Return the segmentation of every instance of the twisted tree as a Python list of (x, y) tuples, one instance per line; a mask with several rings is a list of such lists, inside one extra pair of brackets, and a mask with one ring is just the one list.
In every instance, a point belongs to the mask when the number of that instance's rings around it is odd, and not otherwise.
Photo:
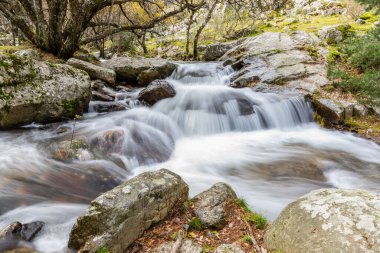
[[(159, 23), (182, 12), (189, 7), (195, 8), (186, 0), (77, 0), (0, 0), (0, 10), (7, 19), (24, 34), (27, 39), (36, 46), (41, 49), (62, 58), (69, 58), (78, 50), (81, 45), (100, 40), (117, 33), (124, 31), (146, 30), (152, 28)], [(137, 6), (143, 11), (138, 20), (132, 20), (136, 13), (130, 12), (122, 23), (111, 23), (108, 15), (102, 15), (109, 18), (104, 20), (94, 19), (95, 16), (109, 8), (121, 5), (127, 5), (132, 8)], [(104, 29), (99, 29), (100, 33), (85, 33), (91, 27), (101, 27)], [(144, 15), (144, 19), (140, 18)]]

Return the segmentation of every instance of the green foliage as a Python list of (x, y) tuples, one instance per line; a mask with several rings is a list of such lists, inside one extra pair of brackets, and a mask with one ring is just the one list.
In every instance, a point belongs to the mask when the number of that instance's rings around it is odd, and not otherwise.
[(178, 237), (178, 232), (175, 232), (171, 234), (170, 237), (172, 240), (176, 240)]
[(248, 235), (244, 235), (242, 239), (245, 243), (252, 244), (253, 243), (251, 237)]
[(108, 248), (104, 247), (100, 248), (96, 253), (111, 253), (111, 252)]
[(252, 212), (247, 203), (244, 199), (238, 199), (237, 202), (240, 207), (246, 212), (252, 213)]
[(201, 220), (199, 218), (195, 217), (190, 221), (189, 226), (190, 228), (198, 230), (202, 230), (203, 226)]
[(215, 248), (209, 245), (203, 245), (202, 248), (202, 253), (208, 253), (213, 252)]
[(351, 38), (336, 48), (332, 57), (331, 50), (329, 59), (331, 64), (330, 65), (328, 75), (333, 81), (333, 86), (340, 88), (344, 91), (350, 92), (357, 96), (364, 103), (375, 105), (380, 105), (380, 26), (379, 26), (369, 32), (364, 36), (356, 36)]
[(265, 228), (267, 224), (267, 220), (263, 215), (254, 213), (252, 213), (246, 217), (246, 220), (252, 222), (256, 227), (256, 228), (260, 229), (264, 229)]

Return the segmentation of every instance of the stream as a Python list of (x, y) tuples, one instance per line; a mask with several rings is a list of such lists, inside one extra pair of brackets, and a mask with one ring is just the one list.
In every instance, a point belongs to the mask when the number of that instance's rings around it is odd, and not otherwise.
[(105, 133), (115, 131), (121, 136), (108, 154), (98, 153), (93, 160), (64, 162), (52, 159), (50, 152), (55, 143), (70, 139), (74, 122), (59, 123), (42, 126), (34, 124), (17, 130), (0, 132), (0, 228), (16, 221), (24, 223), (40, 220), (46, 223), (45, 227), (33, 242), (34, 247), (41, 252), (65, 252), (70, 230), (76, 219), (86, 208), (91, 200), (101, 193), (142, 172), (164, 168), (179, 174), (190, 185), (190, 196), (194, 195), (221, 181), (229, 183), (241, 198), (245, 199), (254, 210), (273, 220), (286, 205), (301, 196), (315, 189), (328, 187), (345, 188), (363, 188), (380, 193), (380, 145), (347, 133), (322, 129), (313, 121), (313, 110), (310, 103), (299, 97), (285, 97), (275, 94), (255, 92), (249, 88), (235, 89), (228, 86), (233, 70), (218, 63), (193, 63), (181, 65), (167, 80), (175, 88), (177, 96), (160, 101), (151, 108), (143, 106), (136, 98), (139, 90), (120, 91), (117, 96), (118, 102), (127, 104), (131, 109), (117, 112), (105, 113), (96, 113), (91, 108), (102, 102), (91, 102), (89, 113), (75, 123), (75, 137), (86, 138), (90, 144)]

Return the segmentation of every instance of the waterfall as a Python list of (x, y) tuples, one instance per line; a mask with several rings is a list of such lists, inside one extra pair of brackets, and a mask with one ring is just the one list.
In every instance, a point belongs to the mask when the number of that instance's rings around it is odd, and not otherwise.
[[(219, 63), (189, 63), (180, 65), (166, 81), (177, 91), (175, 97), (162, 100), (149, 109), (137, 100), (139, 89), (128, 91), (118, 91), (116, 101), (129, 106), (130, 110), (108, 113), (87, 113), (82, 120), (76, 122), (74, 137), (88, 141), (93, 160), (64, 162), (53, 159), (50, 151), (62, 140), (70, 140), (73, 128), (73, 122), (54, 124), (41, 129), (31, 128), (0, 133), (0, 227), (17, 220), (24, 223), (36, 220), (46, 221), (46, 228), (33, 244), (40, 252), (61, 252), (65, 250), (70, 229), (75, 219), (97, 195), (113, 187), (131, 177), (145, 171), (167, 168), (179, 174), (189, 184), (192, 196), (220, 181), (228, 183), (257, 211), (272, 219), (289, 203), (309, 191), (324, 187), (353, 188), (364, 188), (380, 193), (380, 146), (347, 133), (322, 129), (313, 122), (313, 112), (311, 104), (302, 97), (284, 97), (274, 94), (258, 93), (249, 88), (237, 89), (229, 87), (234, 70)], [(91, 106), (97, 106), (100, 102), (92, 102)], [(108, 152), (100, 152), (102, 148)]]

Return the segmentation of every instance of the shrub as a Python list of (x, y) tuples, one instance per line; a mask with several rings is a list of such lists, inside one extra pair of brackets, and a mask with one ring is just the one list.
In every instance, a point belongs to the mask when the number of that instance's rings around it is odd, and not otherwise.
[(344, 91), (350, 92), (357, 96), (362, 102), (373, 105), (380, 105), (380, 26), (379, 26), (369, 32), (364, 36), (354, 36), (342, 44), (337, 46), (337, 53), (330, 59), (331, 63), (328, 71), (329, 76), (333, 81), (333, 85), (338, 88), (340, 88)]
[(200, 219), (196, 217), (195, 217), (190, 221), (189, 226), (189, 227), (197, 230), (201, 230), (203, 227), (202, 223)]

